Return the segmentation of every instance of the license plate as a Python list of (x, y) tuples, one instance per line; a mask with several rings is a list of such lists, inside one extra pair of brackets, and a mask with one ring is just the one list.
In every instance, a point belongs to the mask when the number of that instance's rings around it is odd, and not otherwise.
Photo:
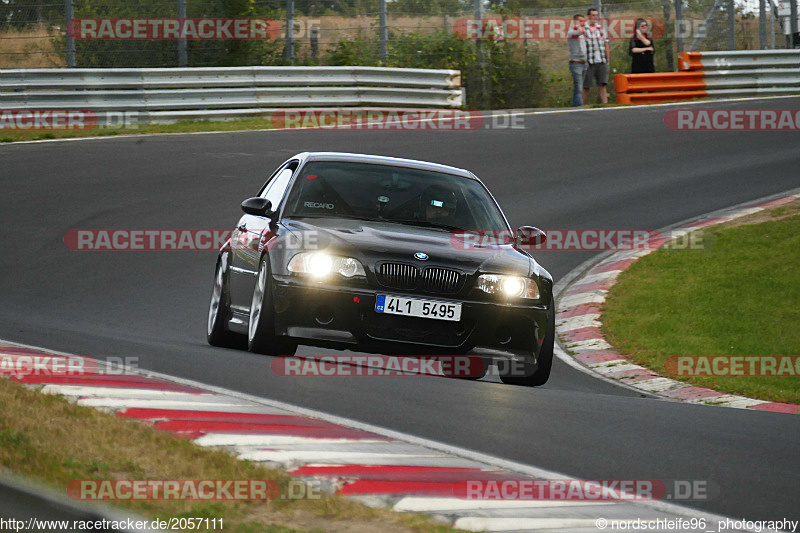
[(375, 312), (406, 316), (426, 318), (451, 321), (459, 321), (461, 316), (462, 307), (462, 303), (457, 303), (384, 295), (377, 295)]

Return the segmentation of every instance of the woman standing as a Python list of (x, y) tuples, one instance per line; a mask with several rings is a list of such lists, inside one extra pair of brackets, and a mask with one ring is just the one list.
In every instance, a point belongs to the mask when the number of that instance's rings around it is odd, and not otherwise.
[(652, 39), (647, 37), (648, 28), (648, 24), (646, 20), (641, 18), (636, 20), (634, 36), (630, 41), (629, 50), (632, 57), (632, 62), (631, 73), (651, 73), (655, 72), (654, 65), (654, 43)]

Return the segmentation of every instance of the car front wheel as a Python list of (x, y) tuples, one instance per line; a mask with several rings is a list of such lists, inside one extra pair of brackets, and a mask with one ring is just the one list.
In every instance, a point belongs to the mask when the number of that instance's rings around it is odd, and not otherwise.
[(294, 355), (297, 348), (297, 343), (285, 337), (276, 336), (274, 332), (274, 312), (271, 292), (270, 271), (267, 257), (265, 255), (261, 260), (251, 303), (248, 331), (248, 347), (250, 351), (268, 355)]
[[(554, 301), (551, 297), (550, 308), (550, 312), (548, 318), (548, 329), (538, 357), (538, 364), (535, 371), (530, 368), (526, 367), (523, 375), (505, 375), (501, 374), (500, 378), (503, 383), (524, 386), (539, 386), (543, 385), (548, 381), (552, 365), (554, 353), (555, 325), (555, 310)], [(517, 370), (512, 364), (509, 368)]]

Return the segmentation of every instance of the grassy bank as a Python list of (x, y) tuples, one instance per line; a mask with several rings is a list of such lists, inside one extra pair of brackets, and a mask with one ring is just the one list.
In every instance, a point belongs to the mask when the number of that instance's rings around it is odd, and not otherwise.
[[(667, 357), (678, 355), (771, 356), (800, 355), (800, 206), (800, 201), (705, 231), (706, 250), (660, 250), (641, 259), (621, 275), (607, 297), (603, 318), (603, 331), (612, 344), (639, 364), (664, 374)], [(678, 379), (726, 392), (773, 401), (800, 403), (800, 381), (799, 377), (773, 376), (746, 377), (742, 376), (678, 377)]]
[[(168, 433), (155, 430), (142, 423), (71, 403), (57, 396), (43, 394), (6, 379), (0, 379), (0, 468), (47, 484), (59, 490), (65, 490), (72, 479), (148, 479), (275, 480), (284, 490), (290, 477), (255, 463), (238, 460), (225, 451), (202, 448)], [(224, 531), (246, 532), (337, 531), (373, 532), (455, 531), (448, 527), (435, 525), (422, 515), (402, 514), (368, 508), (340, 497), (326, 495), (321, 499), (278, 499), (271, 501), (165, 501), (130, 500), (111, 502), (145, 517), (167, 519), (174, 517), (224, 519)]]

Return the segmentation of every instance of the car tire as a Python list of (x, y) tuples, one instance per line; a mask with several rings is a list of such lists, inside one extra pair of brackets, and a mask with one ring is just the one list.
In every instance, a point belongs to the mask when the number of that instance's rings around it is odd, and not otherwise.
[(219, 347), (236, 348), (244, 348), (244, 336), (233, 332), (229, 331), (227, 325), (230, 313), (230, 297), (227, 291), (221, 261), (218, 261), (215, 272), (214, 285), (212, 292), (207, 320), (207, 340), (210, 345)]
[(538, 357), (538, 365), (535, 371), (526, 371), (524, 376), (516, 376), (500, 375), (501, 381), (506, 384), (525, 386), (540, 386), (545, 384), (548, 380), (550, 375), (554, 353), (555, 325), (555, 308), (554, 301), (551, 297), (550, 306), (550, 312), (548, 315), (548, 329)]
[(290, 356), (295, 354), (297, 349), (297, 343), (288, 338), (275, 335), (274, 316), (274, 309), (272, 299), (272, 287), (270, 269), (266, 254), (261, 260), (251, 303), (250, 316), (248, 327), (248, 349), (253, 352), (268, 355), (276, 355)]

